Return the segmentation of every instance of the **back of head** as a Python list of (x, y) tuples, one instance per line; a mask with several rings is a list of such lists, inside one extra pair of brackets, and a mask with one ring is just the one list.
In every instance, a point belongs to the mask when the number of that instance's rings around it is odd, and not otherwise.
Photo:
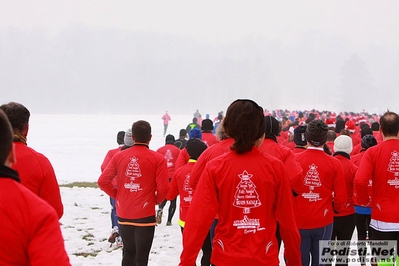
[(197, 138), (201, 140), (202, 140), (202, 132), (201, 130), (197, 128), (194, 128), (190, 130), (189, 135), (189, 139)]
[(179, 132), (179, 137), (184, 137), (184, 139), (187, 135), (187, 133), (186, 129), (181, 129)]
[(280, 134), (280, 124), (277, 120), (277, 119), (272, 116), (266, 116), (264, 117), (265, 123), (265, 131), (266, 135), (279, 136)]
[(134, 145), (134, 143), (132, 137), (132, 129), (130, 128), (128, 128), (125, 133), (124, 136), (124, 140), (123, 142), (125, 146), (130, 147)]
[(135, 142), (145, 143), (149, 143), (149, 142), (151, 139), (151, 126), (148, 122), (143, 120), (138, 120), (140, 121), (135, 122), (132, 127), (132, 135), (134, 138)]
[(307, 144), (306, 137), (305, 135), (307, 126), (298, 126), (298, 127), (294, 129), (294, 143), (297, 145), (302, 146), (306, 146)]
[(328, 127), (322, 120), (316, 119), (310, 122), (307, 127), (306, 132), (306, 138), (308, 142), (314, 146), (319, 147), (323, 146), (326, 141), (327, 137)]
[(377, 145), (377, 140), (375, 138), (372, 134), (367, 134), (364, 136), (363, 137), (361, 141), (361, 145), (364, 150), (366, 150), (371, 147)]
[(123, 145), (124, 143), (125, 131), (119, 131), (117, 134), (117, 142), (119, 145)]
[(169, 134), (165, 137), (165, 144), (174, 144), (175, 140), (175, 137), (173, 135)]
[(18, 132), (22, 133), (25, 129), (26, 127), (29, 123), (30, 113), (28, 109), (23, 105), (19, 103), (15, 102), (9, 102), (9, 103), (1, 105), (0, 108), (6, 114), (14, 132)]
[(341, 131), (341, 130), (345, 128), (345, 121), (341, 119), (338, 120), (338, 118), (336, 122), (335, 131), (336, 133), (340, 133)]
[(220, 140), (220, 141), (225, 139), (229, 138), (229, 137), (225, 131), (224, 127), (223, 123), (224, 124), (223, 120), (222, 119), (216, 129), (215, 134), (218, 140)]
[(1, 110), (0, 111), (0, 165), (4, 165), (9, 155), (10, 151), (12, 147), (13, 139), (13, 134), (12, 127), (8, 119), (6, 114)]
[(352, 152), (353, 146), (351, 137), (350, 137), (346, 135), (341, 135), (337, 137), (334, 142), (334, 151), (337, 152), (343, 152), (347, 154), (349, 154)]
[(399, 130), (399, 117), (396, 113), (388, 111), (389, 112), (384, 113), (382, 117), (380, 119), (380, 124), (381, 130), (384, 136), (387, 137), (397, 137)]
[(379, 131), (380, 128), (380, 124), (377, 122), (373, 122), (371, 125), (372, 132), (373, 131)]
[(235, 140), (234, 144), (230, 148), (240, 154), (246, 152), (251, 151), (256, 141), (264, 135), (265, 131), (265, 121), (263, 113), (263, 108), (259, 106), (256, 102), (246, 99), (244, 100), (240, 99), (235, 101), (228, 107), (224, 121), (224, 128), (226, 133)]
[(213, 124), (212, 120), (208, 119), (204, 119), (201, 124), (201, 130), (206, 131), (212, 131), (214, 127)]
[(202, 153), (207, 147), (207, 145), (199, 139), (198, 138), (194, 138), (187, 141), (186, 148), (188, 155), (189, 153), (190, 159), (192, 159), (197, 160)]
[(197, 121), (198, 121), (196, 117), (195, 116), (192, 120), (192, 123), (197, 123)]
[(360, 131), (361, 135), (361, 137), (362, 137), (368, 134), (372, 134), (372, 129), (367, 125), (365, 126), (363, 126)]
[(327, 135), (327, 141), (334, 141), (336, 139), (337, 135), (335, 131), (333, 130), (328, 130)]

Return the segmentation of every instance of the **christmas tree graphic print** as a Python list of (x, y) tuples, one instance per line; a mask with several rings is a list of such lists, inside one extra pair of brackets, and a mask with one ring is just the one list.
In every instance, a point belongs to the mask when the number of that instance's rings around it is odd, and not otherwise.
[(139, 178), (142, 176), (139, 163), (138, 164), (138, 159), (134, 156), (130, 158), (130, 161), (126, 169), (125, 174), (130, 180), (130, 182), (129, 183), (125, 183), (124, 186), (125, 188), (130, 190), (130, 192), (136, 192), (141, 190), (140, 184), (136, 183), (134, 183), (135, 179)]
[(173, 161), (173, 157), (172, 153), (170, 149), (167, 149), (164, 156), (166, 160), (167, 164), (168, 169), (169, 168), (174, 166)]
[(319, 193), (315, 193), (314, 191), (315, 187), (319, 187), (322, 185), (321, 182), (320, 178), (319, 173), (317, 170), (318, 166), (314, 165), (316, 164), (311, 164), (310, 166), (309, 164), (309, 169), (304, 179), (304, 185), (309, 187), (309, 192), (307, 193), (303, 193), (302, 196), (303, 197), (309, 200), (309, 202), (321, 200), (320, 196), (319, 198)]
[(243, 173), (238, 175), (238, 176), (241, 180), (237, 186), (237, 190), (234, 197), (235, 199), (233, 205), (234, 206), (239, 208), (243, 208), (243, 213), (246, 214), (250, 213), (251, 208), (255, 208), (261, 205), (261, 200), (260, 202), (259, 196), (256, 190), (256, 186), (252, 181), (251, 179), (253, 175), (248, 173), (245, 169)]
[(399, 151), (398, 153), (395, 149), (391, 154), (392, 154), (390, 161), (388, 165), (388, 172), (390, 172), (394, 174), (394, 179), (388, 180), (388, 184), (395, 187), (395, 189), (399, 188), (399, 178), (398, 180), (399, 172)]
[(130, 157), (130, 162), (128, 165), (126, 170), (125, 175), (130, 178), (130, 180), (134, 181), (136, 178), (140, 178), (142, 176), (139, 164), (138, 165), (138, 160), (134, 155), (131, 159)]

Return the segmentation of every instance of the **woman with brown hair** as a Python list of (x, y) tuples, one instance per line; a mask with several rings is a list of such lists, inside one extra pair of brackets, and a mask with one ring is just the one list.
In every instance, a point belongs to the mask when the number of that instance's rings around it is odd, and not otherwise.
[(263, 112), (263, 108), (251, 100), (236, 100), (228, 108), (224, 122), (224, 128), (226, 132), (234, 141), (228, 152), (210, 161), (206, 166), (201, 176), (188, 212), (183, 237), (183, 248), (180, 265), (194, 265), (199, 251), (213, 221), (216, 215), (220, 218), (215, 231), (211, 261), (213, 265), (279, 265), (278, 253), (278, 246), (276, 236), (276, 222), (279, 221), (286, 252), (286, 265), (300, 265), (300, 238), (293, 215), (291, 200), (291, 189), (289, 184), (287, 170), (281, 161), (263, 153), (258, 147), (262, 144), (264, 138), (265, 124)]

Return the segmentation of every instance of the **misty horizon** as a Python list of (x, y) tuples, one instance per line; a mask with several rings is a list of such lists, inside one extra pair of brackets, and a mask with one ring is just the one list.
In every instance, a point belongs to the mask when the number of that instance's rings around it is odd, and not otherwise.
[[(218, 41), (202, 40), (191, 35), (179, 34), (175, 31), (139, 29), (91, 27), (79, 20), (61, 27), (55, 32), (43, 27), (31, 28), (10, 25), (0, 28), (0, 83), (2, 103), (17, 101), (27, 106), (32, 113), (55, 114), (162, 114), (167, 110), (172, 114), (192, 114), (198, 108), (202, 114), (216, 115), (220, 111), (225, 111), (230, 103), (238, 98), (250, 98), (266, 109), (309, 110), (313, 109), (322, 110), (357, 112), (381, 113), (388, 109), (395, 111), (399, 80), (399, 49), (397, 43), (380, 40), (364, 40), (351, 36), (344, 27), (332, 35), (316, 27), (296, 32), (291, 38), (276, 37), (276, 30), (266, 24), (267, 30), (258, 34), (251, 28), (234, 40)], [(208, 23), (203, 17), (198, 23)], [(275, 35), (269, 36), (267, 29)]]

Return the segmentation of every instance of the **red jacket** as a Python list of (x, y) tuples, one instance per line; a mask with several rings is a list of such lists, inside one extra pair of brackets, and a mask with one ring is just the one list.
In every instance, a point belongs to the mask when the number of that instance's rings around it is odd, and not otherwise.
[(180, 265), (194, 265), (196, 258), (215, 216), (219, 214), (219, 220), (214, 234), (211, 262), (216, 265), (270, 265), (274, 266), (279, 264), (279, 253), (276, 235), (276, 223), (278, 219), (280, 226), (280, 231), (286, 252), (287, 265), (301, 265), (300, 248), (300, 236), (293, 215), (291, 190), (286, 169), (282, 162), (271, 156), (263, 153), (255, 146), (252, 151), (241, 154), (231, 151), (212, 160), (208, 163), (200, 179), (188, 212), (183, 237), (183, 248)]
[[(323, 227), (333, 222), (334, 211), (341, 212), (345, 207), (347, 196), (344, 173), (340, 162), (335, 158), (325, 153), (322, 148), (307, 147), (307, 150), (297, 155), (297, 160), (302, 167), (304, 176), (300, 181), (302, 187), (301, 191), (294, 201), (296, 202), (298, 211), (296, 215), (298, 228), (303, 229), (311, 229)], [(333, 208), (334, 201), (334, 210)]]
[(58, 182), (56, 178), (54, 170), (49, 160), (42, 154), (37, 152), (23, 143), (21, 142), (14, 142), (16, 158), (17, 162), (11, 167), (17, 171), (21, 180), (21, 184), (25, 186), (34, 193), (51, 205), (55, 210), (59, 219), (63, 216), (63, 207)]
[(369, 180), (372, 180), (372, 211), (371, 218), (379, 221), (386, 222), (399, 223), (399, 212), (395, 211), (399, 205), (399, 158), (399, 139), (388, 139), (377, 145), (369, 148), (365, 151), (355, 178), (355, 189), (358, 202), (362, 205), (366, 205), (370, 202), (368, 192), (369, 184)]
[[(9, 177), (5, 172), (13, 170), (4, 166), (0, 166), (0, 209), (1, 229), (2, 231), (0, 239), (0, 265), (38, 265), (42, 266), (51, 265), (70, 265), (69, 259), (64, 246), (64, 241), (61, 232), (57, 214), (51, 206), (28, 189)], [(13, 175), (17, 176), (15, 171)]]
[(104, 170), (111, 159), (116, 153), (120, 151), (122, 146), (119, 147), (114, 149), (109, 150), (106, 155), (100, 168), (102, 173), (103, 170), (104, 172)]
[(212, 134), (212, 132), (202, 132), (202, 141), (209, 147), (219, 142), (215, 135)]
[(187, 213), (191, 202), (194, 191), (190, 186), (189, 183), (190, 176), (192, 169), (195, 164), (195, 160), (190, 160), (187, 164), (179, 169), (175, 172), (171, 181), (170, 184), (169, 190), (166, 197), (167, 200), (173, 200), (179, 195), (180, 202), (179, 211), (179, 225), (184, 228)]
[(295, 156), (292, 150), (285, 146), (280, 145), (273, 140), (266, 138), (262, 144), (259, 148), (264, 152), (278, 159), (283, 162), (287, 169), (289, 169), (288, 173), (291, 186), (295, 191), (294, 185), (294, 181), (302, 177), (303, 171), (301, 165), (297, 161)]
[(175, 163), (179, 155), (180, 151), (180, 149), (173, 144), (166, 144), (158, 149), (157, 152), (158, 152), (163, 155), (166, 161), (167, 165), (168, 173), (168, 177), (170, 181), (176, 169), (175, 167)]
[(354, 204), (353, 189), (354, 191), (354, 180), (356, 172), (358, 168), (350, 159), (341, 154), (337, 154), (333, 156), (340, 161), (343, 169), (344, 170), (345, 182), (347, 193), (347, 198), (345, 206), (343, 210), (339, 213), (334, 215), (335, 216), (346, 216), (355, 213)]
[(175, 168), (176, 170), (180, 168), (186, 164), (190, 158), (190, 157), (186, 149), (187, 148), (183, 148), (180, 152), (175, 163)]
[[(118, 217), (125, 219), (138, 219), (151, 216), (155, 216), (155, 204), (160, 203), (164, 200), (168, 189), (168, 175), (166, 161), (164, 157), (157, 152), (150, 150), (146, 145), (135, 145), (130, 148), (117, 153), (112, 158), (105, 169), (100, 176), (98, 181), (99, 187), (111, 197), (116, 200), (117, 212)], [(115, 177), (117, 182), (117, 188), (112, 183)]]
[(199, 181), (201, 175), (205, 168), (206, 163), (230, 150), (231, 145), (235, 142), (233, 138), (228, 138), (208, 148), (201, 154), (193, 168), (190, 179), (190, 186), (194, 189), (195, 189)]

